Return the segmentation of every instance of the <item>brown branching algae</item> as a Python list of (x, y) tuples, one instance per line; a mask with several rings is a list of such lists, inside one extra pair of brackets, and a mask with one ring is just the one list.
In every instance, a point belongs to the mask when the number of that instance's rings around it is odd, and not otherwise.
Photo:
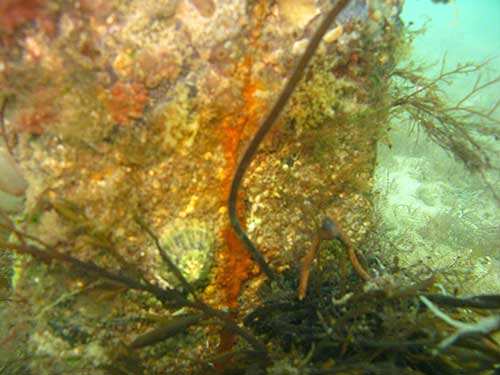
[(374, 211), (374, 179), (378, 146), (386, 141), (390, 122), (401, 118), (426, 131), (430, 138), (485, 181), (494, 197), (498, 196), (490, 173), (498, 167), (493, 147), (483, 140), (498, 137), (497, 104), (482, 112), (468, 102), (499, 82), (498, 77), (478, 78), (472, 88), (452, 104), (441, 88), (455, 76), (482, 72), (486, 64), (464, 64), (430, 79), (422, 69), (404, 63), (413, 35), (400, 20), (403, 0), (328, 0), (247, 1), (243, 0), (9, 1), (0, 4), (0, 89), (2, 129), (0, 160), (0, 374), (224, 374), (229, 375), (432, 374), (495, 374), (500, 369), (499, 322), (500, 297), (496, 294), (461, 296), (460, 271), (434, 269), (431, 261), (410, 265), (398, 263), (399, 243), (390, 242)]

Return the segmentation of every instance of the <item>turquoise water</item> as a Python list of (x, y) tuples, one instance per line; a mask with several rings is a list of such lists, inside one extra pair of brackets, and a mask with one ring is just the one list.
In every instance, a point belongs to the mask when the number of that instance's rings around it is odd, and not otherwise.
[(447, 5), (434, 3), (429, 0), (406, 0), (402, 15), (405, 22), (411, 21), (418, 27), (427, 23), (427, 33), (416, 40), (414, 44), (415, 48), (415, 55), (426, 60), (439, 60), (446, 51), (450, 63), (471, 59), (481, 59), (495, 56), (500, 57), (500, 0), (458, 0)]
[[(393, 242), (400, 244), (399, 258), (408, 266), (424, 261), (437, 271), (457, 270), (464, 281), (462, 293), (500, 292), (500, 203), (493, 198), (491, 187), (499, 194), (500, 176), (496, 169), (483, 171), (490, 184), (490, 190), (478, 173), (471, 173), (458, 161), (438, 146), (429, 141), (422, 131), (411, 130), (410, 123), (400, 118), (391, 125), (394, 130), (391, 134), (392, 150), (381, 146), (379, 150), (379, 166), (376, 173), (377, 189), (380, 195), (378, 206), (386, 231)], [(402, 15), (404, 23), (415, 30), (425, 27), (425, 33), (415, 38), (410, 60), (418, 64), (427, 66), (426, 76), (433, 79), (439, 72), (444, 56), (446, 56), (446, 70), (451, 70), (459, 64), (489, 62), (486, 68), (481, 71), (482, 83), (500, 77), (500, 0), (463, 0), (453, 1), (449, 4), (436, 4), (429, 0), (406, 0)], [(496, 82), (468, 100), (466, 105), (483, 113), (496, 104), (500, 97), (500, 83)], [(471, 74), (454, 80), (450, 85), (441, 85), (452, 105), (464, 97), (474, 84), (477, 74)], [(480, 136), (478, 140), (493, 150), (491, 161), (494, 166), (500, 166), (500, 144), (491, 137)], [(498, 121), (500, 112), (498, 108), (494, 115)]]
[[(424, 64), (432, 64), (437, 63), (429, 72), (436, 72), (439, 68), (439, 63), (445, 54), (448, 66), (454, 66), (459, 63), (472, 62), (481, 62), (487, 59), (492, 59), (490, 66), (490, 71), (485, 73), (485, 78), (500, 73), (500, 0), (459, 0), (453, 1), (449, 4), (436, 4), (429, 0), (407, 0), (403, 8), (402, 17), (405, 23), (413, 22), (414, 29), (425, 27), (427, 31), (414, 40), (413, 59)], [(497, 85), (486, 92), (497, 94), (490, 99), (497, 99), (500, 90)], [(459, 91), (470, 82), (470, 77), (459, 84), (455, 89)], [(451, 92), (450, 95), (459, 94)]]

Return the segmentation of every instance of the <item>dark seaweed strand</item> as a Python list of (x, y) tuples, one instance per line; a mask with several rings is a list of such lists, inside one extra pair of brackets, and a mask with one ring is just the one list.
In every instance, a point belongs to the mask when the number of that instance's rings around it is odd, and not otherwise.
[(241, 226), (237, 216), (236, 210), (237, 196), (242, 180), (261, 142), (272, 126), (276, 121), (302, 77), (306, 67), (310, 61), (329, 27), (339, 14), (346, 6), (350, 0), (340, 0), (336, 4), (325, 17), (311, 39), (304, 53), (295, 67), (290, 77), (271, 110), (264, 119), (245, 152), (239, 164), (233, 177), (228, 204), (228, 211), (232, 227), (253, 258), (259, 265), (261, 269), (270, 279), (274, 279), (274, 273), (271, 269), (262, 255), (247, 235)]
[(83, 261), (66, 254), (50, 248), (43, 250), (35, 246), (14, 244), (10, 243), (0, 243), (1, 248), (15, 251), (19, 254), (27, 254), (47, 264), (51, 264), (53, 260), (69, 264), (79, 270), (83, 270), (95, 276), (114, 281), (124, 285), (131, 289), (149, 292), (161, 302), (176, 302), (183, 307), (190, 307), (200, 310), (206, 314), (220, 319), (224, 327), (239, 335), (245, 340), (254, 348), (256, 353), (263, 355), (263, 360), (267, 360), (267, 356), (266, 347), (254, 336), (250, 332), (233, 321), (227, 313), (213, 308), (203, 302), (191, 301), (181, 293), (175, 289), (169, 288), (162, 288), (145, 280), (140, 281), (126, 275), (116, 274), (96, 264), (92, 261)]
[(500, 308), (500, 294), (489, 294), (479, 295), (468, 297), (459, 297), (451, 295), (425, 293), (421, 295), (426, 297), (434, 303), (448, 306), (459, 307), (473, 308), (484, 309), (496, 309)]
[(197, 299), (195, 290), (193, 287), (185, 278), (180, 270), (170, 258), (167, 253), (163, 248), (160, 243), (159, 239), (140, 217), (136, 216), (135, 220), (139, 225), (153, 240), (157, 248), (162, 259), (166, 264), (170, 272), (173, 273), (176, 278), (181, 284), (185, 290), (193, 296), (196, 301)]

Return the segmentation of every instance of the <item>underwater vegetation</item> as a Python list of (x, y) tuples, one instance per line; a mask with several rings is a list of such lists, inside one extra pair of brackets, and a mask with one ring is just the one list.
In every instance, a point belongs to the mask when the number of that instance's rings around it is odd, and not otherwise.
[[(392, 74), (395, 82), (393, 89), (396, 93), (397, 98), (391, 105), (391, 116), (407, 116), (411, 126), (418, 126), (422, 128), (432, 141), (436, 143), (449, 152), (460, 161), (472, 172), (480, 174), (496, 200), (500, 203), (498, 192), (487, 179), (485, 172), (491, 169), (499, 170), (498, 162), (493, 148), (487, 145), (488, 141), (499, 139), (499, 120), (496, 113), (500, 104), (499, 100), (489, 108), (478, 109), (469, 104), (472, 98), (480, 94), (483, 89), (496, 85), (500, 82), (500, 76), (487, 80), (483, 79), (481, 72), (488, 63), (476, 64), (471, 63), (460, 64), (451, 70), (446, 68), (446, 58), (442, 59), (440, 73), (435, 78), (427, 78), (422, 73), (423, 67), (408, 66), (400, 69), (395, 69)], [(447, 99), (443, 88), (459, 76), (475, 76), (475, 81), (472, 87), (459, 100), (454, 103)]]
[[(483, 65), (463, 65), (428, 79), (422, 69), (401, 65), (410, 37), (398, 17), (403, 2), (346, 0), (317, 2), (302, 0), (285, 2), (143, 1), (82, 3), (76, 8), (62, 2), (40, 2), (40, 13), (21, 12), (27, 2), (17, 3), (17, 24), (7, 24), (5, 41), (16, 48), (2, 51), (2, 136), (0, 189), (7, 195), (26, 197), (24, 206), (0, 200), (0, 292), (0, 374), (347, 374), (493, 374), (499, 371), (500, 295), (461, 296), (448, 276), (435, 271), (429, 263), (405, 268), (394, 259), (378, 257), (383, 238), (376, 235), (372, 193), (377, 143), (383, 142), (390, 119), (405, 116), (487, 182), (487, 172), (495, 167), (495, 159), (481, 143), (481, 137), (497, 137), (496, 105), (482, 113), (467, 103), (470, 98), (499, 79), (478, 82), (454, 105), (445, 98), (440, 87), (455, 75), (479, 73)], [(44, 19), (61, 27), (59, 36), (40, 32), (34, 23)]]

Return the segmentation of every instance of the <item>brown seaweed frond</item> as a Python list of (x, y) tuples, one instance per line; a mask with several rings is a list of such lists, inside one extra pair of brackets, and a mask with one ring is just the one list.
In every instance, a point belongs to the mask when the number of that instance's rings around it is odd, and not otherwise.
[[(466, 166), (470, 171), (479, 173), (496, 200), (500, 203), (500, 195), (486, 177), (485, 172), (490, 169), (500, 169), (499, 161), (494, 150), (488, 148), (488, 142), (500, 139), (500, 118), (498, 111), (500, 104), (500, 97), (490, 107), (481, 109), (471, 103), (473, 99), (486, 92), (485, 90), (500, 85), (500, 75), (488, 79), (484, 79), (484, 73), (492, 60), (487, 60), (478, 64), (470, 63), (458, 64), (454, 69), (447, 69), (446, 62), (446, 57), (443, 57), (438, 74), (431, 79), (426, 76), (424, 67), (412, 65), (395, 69), (392, 74), (393, 82), (391, 88), (393, 100), (391, 104), (391, 117), (407, 116), (411, 125), (421, 127), (431, 140), (449, 152)], [(475, 75), (474, 85), (458, 99), (452, 101), (445, 92), (445, 88), (461, 77), (469, 77)]]
[[(396, 98), (392, 104), (393, 112), (399, 112), (403, 110), (407, 113), (412, 123), (423, 127), (431, 139), (446, 149), (450, 151), (470, 169), (475, 170), (489, 168), (490, 164), (489, 158), (482, 146), (475, 136), (480, 135), (500, 137), (499, 120), (494, 114), (500, 105), (500, 98), (492, 107), (482, 111), (468, 105), (468, 101), (486, 88), (500, 83), (500, 76), (486, 81), (482, 79), (481, 72), (488, 63), (459, 65), (451, 70), (445, 70), (446, 59), (443, 59), (440, 72), (435, 78), (429, 79), (422, 75), (419, 68), (412, 67), (394, 70), (393, 76), (401, 79), (396, 82), (395, 89), (404, 94)], [(443, 84), (449, 84), (459, 76), (477, 74), (474, 86), (455, 103), (450, 103), (443, 90)]]
[[(126, 272), (117, 271), (112, 271), (92, 261), (85, 261), (72, 256), (64, 243), (51, 246), (17, 228), (5, 213), (0, 212), (6, 223), (0, 224), (3, 228), (9, 230), (18, 241), (12, 242), (0, 242), (0, 250), (11, 251), (21, 255), (27, 255), (49, 265), (55, 262), (64, 265), (69, 274), (84, 274), (99, 279), (107, 280), (122, 286), (127, 289), (148, 293), (157, 299), (167, 308), (178, 308), (183, 307), (200, 312), (177, 317), (145, 334), (140, 336), (130, 344), (130, 349), (138, 349), (167, 339), (185, 331), (192, 325), (200, 324), (203, 319), (210, 318), (215, 319), (215, 324), (221, 325), (225, 329), (235, 333), (249, 343), (255, 353), (259, 354), (259, 358), (263, 361), (267, 360), (267, 351), (265, 346), (250, 332), (233, 321), (228, 313), (214, 308), (197, 298), (191, 300), (180, 291), (174, 288), (159, 286), (150, 282), (144, 277), (137, 277), (135, 272), (131, 275), (126, 271), (135, 269), (133, 264), (124, 263), (119, 264)], [(156, 239), (154, 234), (144, 222), (140, 221), (142, 228)], [(172, 262), (169, 266), (173, 268), (177, 274), (182, 273)], [(190, 284), (188, 290), (194, 290)]]
[[(289, 288), (297, 283), (292, 276), (294, 272), (286, 271), (278, 275), (283, 279), (279, 286), (270, 284), (261, 290), (263, 303), (245, 317), (244, 322), (264, 339), (288, 352), (294, 350), (296, 358), (307, 358), (307, 362), (297, 360), (297, 374), (410, 374), (414, 375), (431, 374), (493, 374), (500, 364), (500, 347), (497, 339), (489, 335), (500, 329), (500, 318), (497, 310), (500, 306), (500, 295), (479, 295), (466, 298), (434, 293), (436, 276), (415, 277), (409, 284), (400, 282), (398, 271), (385, 276), (373, 276), (368, 288), (360, 289), (353, 273), (343, 276), (334, 272), (322, 277), (315, 275), (316, 287), (301, 301), (291, 299)], [(450, 334), (450, 320), (457, 331)], [(486, 310), (479, 313), (471, 312), (471, 308)], [(280, 374), (277, 363), (274, 371)], [(434, 307), (429, 310), (427, 301)], [(342, 290), (347, 283), (347, 292)]]

